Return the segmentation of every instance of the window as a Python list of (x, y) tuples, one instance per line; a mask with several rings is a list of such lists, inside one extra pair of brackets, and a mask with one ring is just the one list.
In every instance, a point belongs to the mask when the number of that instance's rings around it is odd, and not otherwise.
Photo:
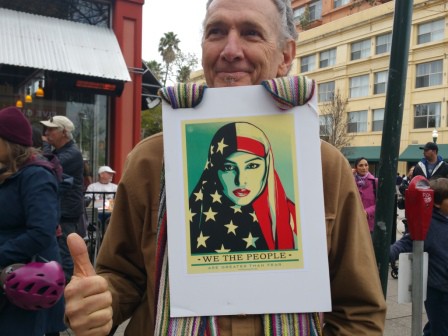
[(387, 86), (388, 75), (388, 71), (380, 71), (382, 72), (378, 72), (374, 73), (374, 94), (381, 94), (386, 92)]
[(350, 133), (354, 133), (367, 132), (367, 110), (362, 110), (364, 111), (350, 112), (348, 114), (348, 119), (347, 132)]
[(336, 63), (336, 49), (334, 48), (332, 49), (331, 49), (321, 52), (319, 58), (320, 58), (319, 63), (319, 67), (322, 68), (323, 68), (337, 64)]
[(330, 82), (322, 83), (318, 85), (318, 101), (321, 102), (331, 101), (332, 100), (334, 96), (335, 83), (336, 82), (332, 81)]
[(0, 1), (1, 3), (0, 7), (39, 15), (51, 17), (104, 27), (110, 27), (112, 14), (112, 1), (103, 1), (81, 0), (73, 1), (49, 0), (45, 0), (45, 2), (38, 3), (33, 1)]
[(294, 10), (294, 22), (297, 24), (301, 23), (300, 22), (301, 17), (305, 14), (305, 6), (295, 9)]
[(390, 52), (392, 40), (392, 33), (388, 33), (383, 35), (377, 36), (376, 41), (376, 49), (375, 53), (377, 54), (380, 54)]
[(322, 8), (322, 2), (323, 1), (320, 0), (310, 3), (309, 8), (310, 17), (310, 21), (314, 21), (319, 19), (321, 18)]
[(368, 39), (361, 41), (353, 43), (352, 42), (351, 49), (351, 60), (355, 60), (363, 58), (370, 56), (370, 39)]
[(444, 19), (438, 20), (421, 24), (418, 27), (418, 31), (417, 44), (421, 44), (436, 41), (442, 40), (444, 37)]
[(301, 57), (301, 73), (311, 71), (315, 69), (315, 55), (311, 55), (307, 56)]
[(334, 0), (334, 8), (337, 8), (347, 4), (350, 3), (350, 0)]
[(428, 103), (426, 104), (421, 104), (415, 105), (414, 126), (415, 129), (424, 128), (436, 128), (440, 127), (441, 103)]
[(380, 108), (382, 109), (375, 109), (373, 110), (373, 114), (372, 131), (381, 131), (383, 130), (384, 112), (384, 108)]
[(369, 79), (369, 75), (361, 75), (363, 76), (358, 76), (350, 78), (350, 98), (354, 98), (367, 96), (368, 94)]
[(332, 116), (330, 115), (321, 115), (319, 116), (320, 132), (320, 137), (325, 138), (328, 142), (329, 137), (331, 133), (332, 125)]
[(426, 63), (418, 64), (416, 68), (416, 88), (426, 87), (431, 86), (438, 85), (442, 84), (442, 77), (443, 65), (442, 60), (435, 61)]

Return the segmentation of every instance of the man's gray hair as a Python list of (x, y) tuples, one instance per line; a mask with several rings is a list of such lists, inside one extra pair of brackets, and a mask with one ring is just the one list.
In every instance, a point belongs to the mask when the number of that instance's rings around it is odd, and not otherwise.
[(69, 140), (73, 140), (74, 138), (72, 132), (65, 129), (65, 132), (66, 136)]
[[(272, 0), (278, 11), (280, 15), (281, 20), (280, 24), (281, 28), (281, 34), (285, 41), (291, 39), (295, 41), (297, 40), (298, 35), (295, 24), (294, 20), (293, 11), (291, 5), (291, 0)], [(213, 0), (208, 0), (206, 5), (206, 9), (208, 9)]]

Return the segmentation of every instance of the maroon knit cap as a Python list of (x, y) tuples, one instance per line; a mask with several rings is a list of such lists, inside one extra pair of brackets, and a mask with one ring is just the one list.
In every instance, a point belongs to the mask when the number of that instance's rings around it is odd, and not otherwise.
[(25, 146), (32, 146), (32, 131), (30, 123), (21, 111), (15, 107), (11, 106), (0, 110), (0, 137), (12, 143), (19, 144)]

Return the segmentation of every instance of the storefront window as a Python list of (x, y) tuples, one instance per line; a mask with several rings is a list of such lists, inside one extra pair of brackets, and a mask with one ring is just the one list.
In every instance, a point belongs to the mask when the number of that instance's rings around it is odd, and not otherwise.
[[(35, 128), (43, 131), (43, 127), (40, 121), (47, 120), (56, 115), (64, 115), (76, 125), (73, 133), (74, 139), (80, 150), (86, 163), (91, 169), (94, 177), (99, 166), (108, 164), (108, 123), (109, 97), (86, 90), (82, 91), (71, 88), (71, 82), (65, 79), (69, 76), (45, 72), (35, 72), (35, 77), (32, 77), (17, 90), (18, 86), (13, 76), (9, 77), (5, 73), (6, 82), (0, 83), (0, 108), (16, 105), (19, 100), (22, 105), (21, 110)], [(35, 94), (40, 83), (43, 90), (43, 97), (39, 97)], [(25, 97), (29, 90), (31, 102), (27, 102)]]
[(97, 26), (110, 27), (111, 23), (111, 2), (105, 0), (101, 1), (87, 0), (45, 0), (45, 5), (43, 5), (41, 0), (25, 0), (18, 1), (4, 0), (0, 0), (0, 8), (4, 8), (28, 13), (51, 17), (78, 22)]

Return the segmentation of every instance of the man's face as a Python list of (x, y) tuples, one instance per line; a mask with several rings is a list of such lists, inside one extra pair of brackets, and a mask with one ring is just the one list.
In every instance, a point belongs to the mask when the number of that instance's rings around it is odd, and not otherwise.
[(435, 150), (427, 149), (428, 150), (424, 150), (423, 154), (424, 154), (425, 159), (429, 161), (433, 161), (437, 156), (437, 154)]
[(44, 135), (46, 136), (46, 140), (48, 143), (56, 148), (58, 148), (62, 147), (65, 143), (65, 139), (64, 130), (59, 128), (52, 128), (50, 127), (45, 129)]
[(205, 21), (202, 49), (202, 64), (207, 84), (211, 87), (235, 86), (260, 84), (264, 80), (287, 75), (289, 67), (295, 56), (295, 41), (281, 43), (280, 24), (280, 16), (272, 0), (214, 0), (209, 7)]
[(99, 174), (100, 179), (100, 183), (107, 184), (111, 182), (113, 178), (114, 174), (107, 172), (101, 172), (103, 173)]

